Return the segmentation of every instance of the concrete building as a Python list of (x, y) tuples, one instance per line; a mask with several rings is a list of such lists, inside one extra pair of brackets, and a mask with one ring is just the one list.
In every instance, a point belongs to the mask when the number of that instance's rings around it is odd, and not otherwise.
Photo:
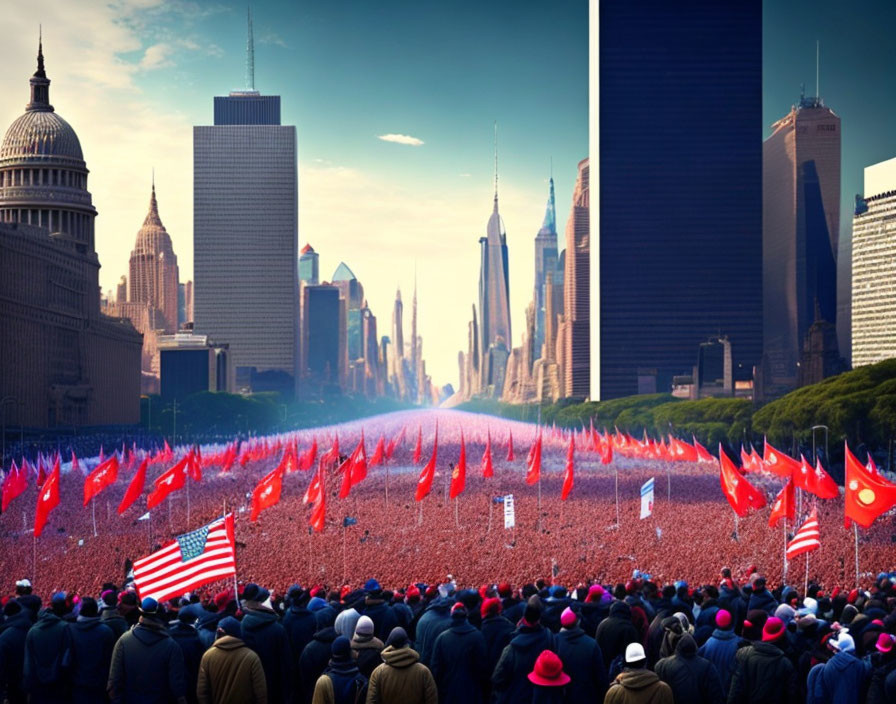
[(338, 392), (344, 388), (344, 383), (345, 307), (340, 295), (340, 289), (336, 286), (325, 284), (303, 286), (303, 311), (302, 344), (305, 351), (302, 377), (303, 387), (303, 395), (310, 397), (319, 397), (327, 393)]
[(579, 163), (571, 210), (566, 229), (566, 249), (564, 283), (564, 322), (565, 326), (563, 342), (565, 348), (563, 373), (564, 397), (586, 399), (590, 392), (590, 207), (589, 180), (589, 161), (587, 157)]
[(227, 345), (218, 345), (205, 336), (188, 333), (178, 333), (173, 335), (159, 335), (158, 341), (161, 375), (160, 394), (165, 401), (184, 398), (192, 394), (205, 391), (217, 392), (232, 391), (233, 371), (230, 363)]
[(555, 276), (558, 262), (558, 241), (556, 227), (556, 216), (554, 182), (551, 177), (549, 196), (543, 223), (536, 236), (534, 244), (535, 248), (535, 276), (534, 291), (535, 313), (535, 333), (533, 344), (536, 350), (540, 350), (544, 342), (545, 314), (546, 278), (549, 273)]
[(307, 242), (301, 251), (298, 266), (298, 275), (300, 282), (312, 285), (319, 285), (319, 255)]
[(129, 322), (100, 314), (99, 262), (95, 249), (94, 220), (97, 214), (87, 187), (88, 173), (78, 136), (70, 125), (56, 113), (49, 99), (50, 80), (46, 76), (42, 48), (39, 44), (36, 71), (30, 80), (31, 97), (24, 114), (10, 125), (0, 146), (0, 328), (0, 398), (11, 397), (15, 402), (4, 410), (6, 421), (34, 427), (119, 425), (139, 423), (141, 336)]
[(867, 167), (864, 171), (864, 197), (857, 197), (852, 232), (852, 366), (857, 367), (896, 357), (896, 158)]

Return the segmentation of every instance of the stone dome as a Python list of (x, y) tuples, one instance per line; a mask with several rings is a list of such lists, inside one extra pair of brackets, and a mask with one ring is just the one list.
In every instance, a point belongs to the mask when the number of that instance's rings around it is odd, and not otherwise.
[(83, 154), (79, 140), (74, 130), (64, 119), (54, 112), (39, 110), (30, 110), (15, 120), (8, 129), (0, 147), (0, 160), (39, 157), (66, 158), (83, 162)]

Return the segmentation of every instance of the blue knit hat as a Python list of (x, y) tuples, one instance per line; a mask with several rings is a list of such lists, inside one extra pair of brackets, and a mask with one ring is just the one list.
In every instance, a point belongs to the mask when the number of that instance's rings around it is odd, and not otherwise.
[(241, 623), (236, 618), (229, 616), (222, 619), (218, 624), (217, 631), (221, 634), (234, 637), (241, 638), (242, 632)]

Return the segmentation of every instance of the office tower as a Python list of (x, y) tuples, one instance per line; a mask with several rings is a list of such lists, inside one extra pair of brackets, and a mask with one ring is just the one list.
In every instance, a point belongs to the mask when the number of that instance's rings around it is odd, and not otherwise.
[(313, 285), (319, 284), (319, 255), (308, 243), (302, 248), (298, 266), (298, 275), (300, 282)]
[(578, 172), (570, 215), (567, 223), (566, 234), (564, 289), (564, 380), (564, 395), (569, 398), (587, 398), (590, 392), (590, 296), (589, 279), (590, 273), (589, 162), (587, 158), (578, 163)]
[(381, 366), (379, 360), (379, 350), (377, 332), (377, 320), (365, 300), (361, 309), (362, 329), (362, 345), (364, 369), (364, 393), (369, 397), (380, 396), (384, 394), (384, 385), (381, 375)]
[(4, 334), (0, 338), (0, 398), (12, 400), (3, 410), (6, 422), (35, 427), (113, 425), (139, 423), (141, 337), (130, 323), (101, 314), (98, 275), (100, 264), (94, 245), (94, 220), (97, 214), (87, 187), (88, 172), (77, 133), (50, 105), (49, 86), (40, 42), (36, 70), (30, 81), (31, 98), (23, 114), (10, 125), (0, 146), (0, 314)]
[(735, 381), (749, 381), (762, 350), (762, 156), (761, 147), (762, 33), (760, 0), (730, 4), (707, 0), (673, 3), (664, 0), (601, 3), (597, 12), (599, 45), (595, 49), (599, 63), (599, 131), (591, 136), (599, 154), (591, 264), (593, 268), (591, 398), (597, 400), (671, 389), (672, 376), (693, 371), (695, 348), (710, 336), (727, 335), (731, 343)]
[(892, 217), (896, 210), (896, 158), (864, 168), (864, 197), (857, 196), (852, 232), (852, 365), (857, 367), (896, 357), (896, 220)]
[(554, 186), (553, 178), (551, 176), (549, 195), (543, 223), (535, 239), (535, 281), (534, 290), (535, 312), (535, 335), (533, 342), (537, 354), (544, 342), (545, 316), (545, 281), (548, 273), (552, 274), (556, 271), (558, 259), (558, 247), (556, 225), (556, 216)]
[(403, 333), (403, 306), (400, 289), (398, 288), (393, 308), (392, 327), (392, 334), (389, 347), (389, 376), (395, 396), (400, 399), (408, 399), (407, 381), (404, 362), (404, 351), (405, 347)]
[(192, 280), (188, 280), (184, 286), (185, 308), (185, 323), (192, 326), (194, 322), (194, 285)]
[(342, 362), (344, 355), (344, 345), (345, 308), (341, 300), (339, 287), (328, 284), (303, 286), (303, 308), (304, 312), (302, 332), (304, 354), (303, 384), (307, 384), (306, 391), (310, 394), (320, 395), (326, 390), (341, 390), (341, 381)]
[[(227, 343), (241, 389), (248, 383), (252, 388), (293, 392), (296, 387), (298, 299), (297, 276), (297, 172), (295, 127), (279, 124), (279, 96), (262, 96), (255, 90), (253, 71), (248, 71), (247, 88), (215, 99), (215, 125), (194, 127), (194, 330), (218, 343)], [(250, 67), (253, 62), (250, 25)]]
[(773, 125), (773, 132), (763, 144), (763, 290), (764, 350), (763, 379), (766, 395), (773, 397), (798, 385), (800, 354), (806, 335), (817, 315), (829, 324), (836, 325), (836, 257), (838, 241), (840, 206), (840, 118), (817, 97), (804, 97)]

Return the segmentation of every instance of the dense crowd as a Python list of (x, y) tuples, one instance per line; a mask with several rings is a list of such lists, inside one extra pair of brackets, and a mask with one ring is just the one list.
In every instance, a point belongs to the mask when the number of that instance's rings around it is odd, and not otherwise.
[(224, 590), (201, 590), (166, 603), (139, 597), (130, 584), (105, 583), (95, 594), (53, 592), (44, 604), (27, 578), (15, 583), (15, 594), (4, 598), (0, 634), (0, 702), (138, 702), (143, 703), (270, 702), (278, 704), (484, 704), (573, 703), (648, 704), (785, 703), (882, 704), (896, 700), (896, 574), (880, 573), (870, 589), (825, 592), (815, 583), (801, 594), (788, 585), (770, 590), (763, 575), (752, 568), (742, 577), (723, 567), (716, 580), (695, 588), (680, 580), (671, 584), (639, 571), (620, 584), (537, 582), (514, 586), (506, 582), (462, 588), (450, 574), (435, 584), (415, 583), (391, 591), (371, 577), (360, 586), (292, 586), (280, 593), (252, 583)]

